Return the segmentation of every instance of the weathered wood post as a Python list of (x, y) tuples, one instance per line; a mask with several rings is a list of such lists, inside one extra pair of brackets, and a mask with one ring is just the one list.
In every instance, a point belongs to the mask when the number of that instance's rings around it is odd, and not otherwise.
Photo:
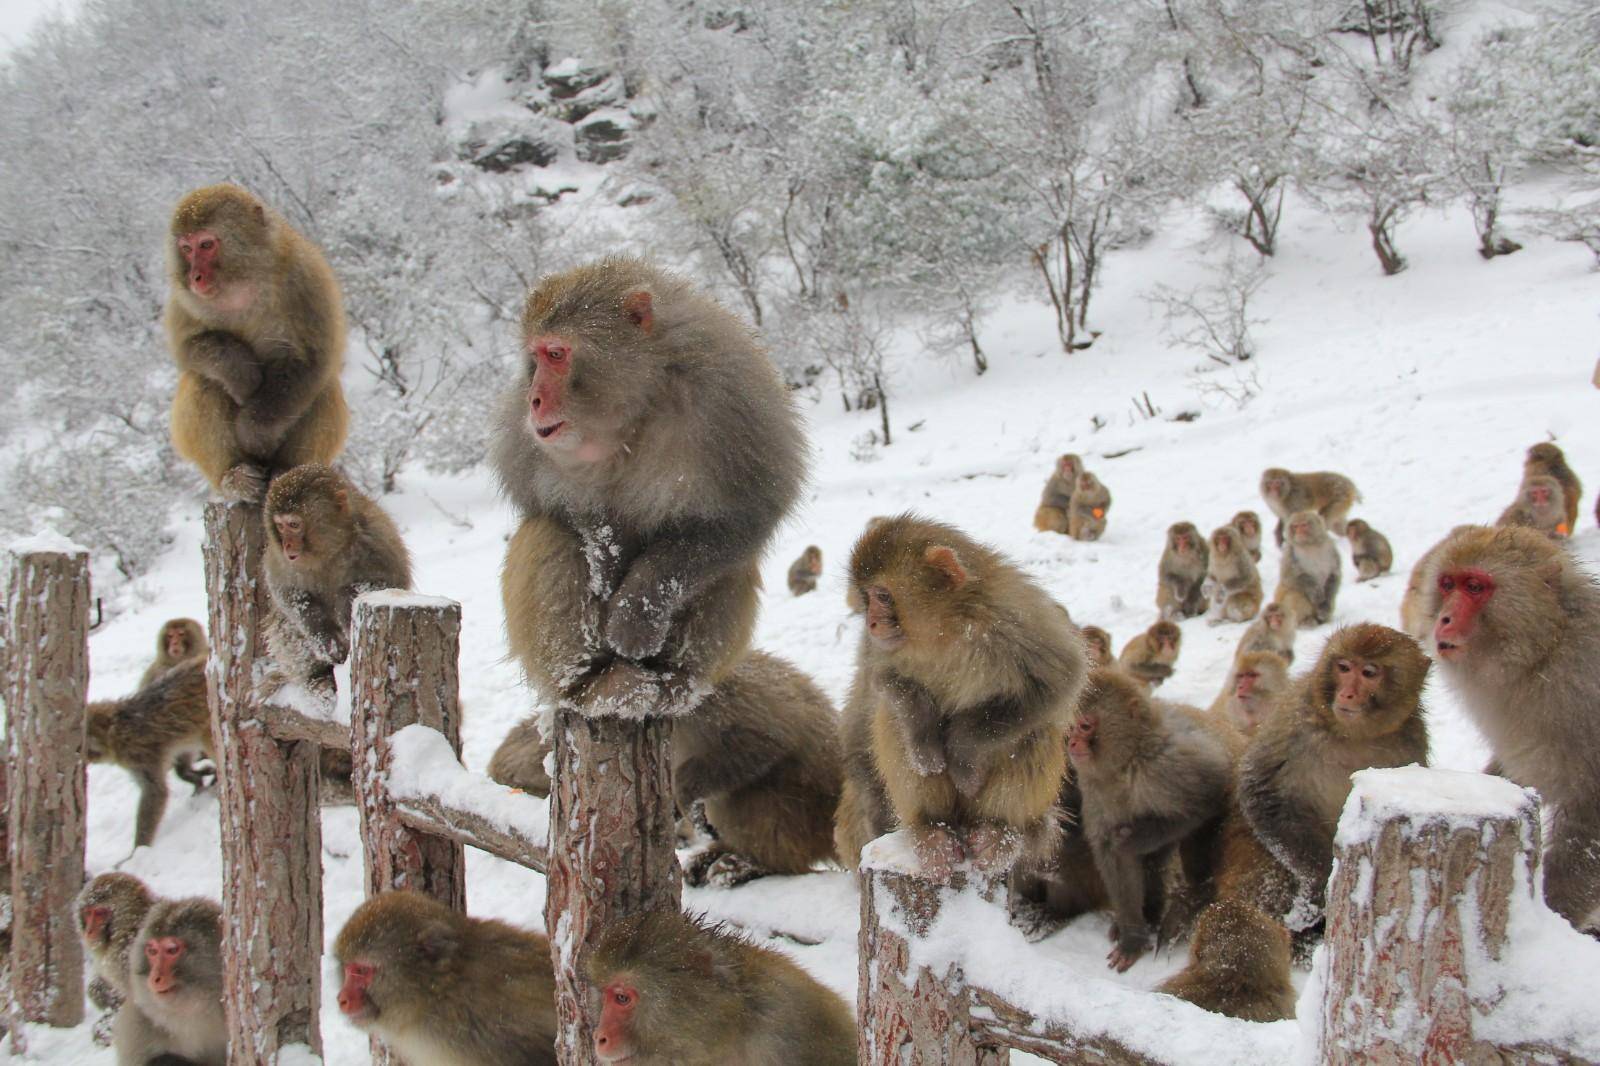
[(301, 1044), (321, 1054), (319, 1015), (322, 943), (322, 871), (318, 747), (313, 741), (276, 741), (257, 714), (256, 661), (266, 654), (263, 627), (272, 610), (261, 568), (264, 538), (260, 509), (250, 504), (207, 504), (204, 554), (211, 649), (207, 672), (222, 831), (225, 983), (230, 1066), (266, 1066), (277, 1062), (279, 1050)]
[(861, 921), (859, 934), (858, 1061), (865, 1066), (1003, 1066), (1011, 1060), (1007, 1049), (978, 1045), (971, 1021), (972, 998), (959, 966), (940, 972), (912, 964), (912, 941), (926, 936), (937, 920), (946, 893), (971, 887), (986, 899), (996, 901), (1004, 890), (1005, 878), (970, 880), (967, 872), (957, 871), (948, 887), (923, 877), (907, 834), (899, 831), (864, 848), (860, 872)]
[(397, 819), (386, 782), (391, 760), (390, 739), (394, 733), (414, 723), (429, 726), (443, 734), (460, 757), (459, 666), (460, 604), (449, 600), (393, 591), (363, 594), (353, 608), (351, 652), (353, 782), (363, 844), (367, 896), (391, 889), (410, 889), (423, 892), (458, 910), (465, 910), (464, 846), (409, 828)]
[(17, 545), (6, 596), (6, 671), (3, 690), (7, 719), (7, 799), (13, 917), (11, 947), (10, 1030), (12, 1051), (26, 1052), (25, 1022), (70, 1028), (84, 1019), (83, 959), (74, 916), (74, 899), (84, 884), (86, 832), (85, 709), (88, 685), (89, 567), (87, 551), (72, 544), (35, 541)]
[(1498, 960), (1507, 947), (1507, 926), (1515, 893), (1532, 900), (1540, 851), (1539, 807), (1532, 793), (1501, 779), (1449, 771), (1405, 768), (1359, 771), (1340, 823), (1336, 849), (1337, 864), (1327, 894), (1327, 931), (1315, 1060), (1321, 1063), (1372, 1066), (1502, 1062), (1502, 1051), (1474, 1036), (1474, 1021), (1495, 1006), (1472, 995), (1467, 969), (1474, 956)]
[(558, 711), (554, 733), (555, 771), (550, 799), (550, 833), (545, 918), (552, 949), (557, 984), (558, 1060), (565, 1066), (594, 1066), (589, 987), (577, 970), (585, 953), (615, 918), (650, 909), (676, 909), (680, 906), (681, 876), (674, 850), (675, 822), (669, 760), (670, 719), (636, 721), (602, 717), (588, 718), (573, 711)]

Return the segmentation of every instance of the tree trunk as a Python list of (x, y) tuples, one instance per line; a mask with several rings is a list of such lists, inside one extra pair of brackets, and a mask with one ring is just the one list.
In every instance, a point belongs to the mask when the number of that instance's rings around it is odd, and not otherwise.
[(587, 718), (575, 711), (557, 711), (553, 741), (556, 766), (550, 799), (550, 840), (545, 918), (551, 945), (557, 983), (557, 1055), (562, 1066), (594, 1066), (591, 992), (580, 968), (587, 953), (614, 919), (638, 912), (680, 907), (681, 877), (675, 853), (675, 809), (670, 776), (670, 720), (654, 719), (641, 722), (608, 717)]
[(217, 769), (223, 860), (224, 998), (229, 1030), (229, 1066), (265, 1066), (276, 1061), (280, 1049), (301, 1043), (321, 1054), (319, 1019), (322, 937), (322, 882), (318, 746), (311, 741), (277, 741), (257, 716), (253, 674), (257, 658), (266, 656), (264, 625), (272, 609), (261, 569), (263, 538), (261, 513), (255, 505), (208, 503), (204, 554), (211, 646), (207, 675)]
[(19, 1054), (27, 1051), (24, 1021), (71, 1028), (84, 1019), (84, 973), (74, 902), (84, 883), (86, 831), (85, 711), (88, 682), (88, 623), (91, 600), (87, 551), (33, 551), (15, 557), (6, 603), (6, 673), (4, 680), (9, 770), (6, 774), (12, 905), (11, 1048)]

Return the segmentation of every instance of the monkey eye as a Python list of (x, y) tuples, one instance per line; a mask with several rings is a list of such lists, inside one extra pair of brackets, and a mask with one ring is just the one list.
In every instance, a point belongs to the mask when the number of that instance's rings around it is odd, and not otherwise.
[(622, 990), (618, 990), (613, 993), (613, 1002), (617, 1005), (623, 1007), (629, 1006), (632, 1002), (632, 996), (627, 992)]
[(1362, 669), (1362, 676), (1369, 680), (1377, 678), (1379, 674), (1378, 668), (1374, 665), (1370, 664), (1365, 664)]
[(1335, 665), (1339, 673), (1349, 673), (1354, 666), (1347, 660), (1342, 659), (1337, 661)]
[(1455, 588), (1455, 579), (1449, 575), (1443, 575), (1438, 580), (1438, 586), (1441, 591), (1447, 593), (1451, 591)]
[(178, 248), (183, 255), (188, 256), (192, 253), (193, 249), (191, 243), (185, 240), (183, 240), (178, 242)]
[(199, 246), (201, 250), (210, 251), (215, 247), (216, 243), (214, 239), (208, 238), (201, 241)]
[(159, 946), (153, 941), (147, 941), (144, 947), (144, 952), (147, 958), (153, 960), (159, 956), (160, 952)]
[(1475, 578), (1468, 578), (1464, 584), (1466, 592), (1471, 596), (1475, 597), (1480, 596), (1484, 593), (1485, 589), (1483, 582)]

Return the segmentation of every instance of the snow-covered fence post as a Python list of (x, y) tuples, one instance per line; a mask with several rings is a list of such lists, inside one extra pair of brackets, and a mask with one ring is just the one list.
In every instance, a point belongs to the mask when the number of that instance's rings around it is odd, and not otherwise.
[(266, 1066), (277, 1062), (280, 1049), (302, 1044), (321, 1054), (319, 1021), (323, 906), (318, 744), (275, 739), (259, 716), (255, 688), (256, 658), (265, 655), (264, 624), (273, 610), (261, 571), (263, 540), (261, 511), (253, 505), (212, 503), (206, 504), (204, 557), (211, 649), (206, 671), (216, 758), (223, 858), (222, 905), (224, 920), (224, 1002), (228, 1019), (230, 1066)]
[(970, 1016), (972, 997), (958, 964), (937, 972), (912, 960), (914, 942), (926, 936), (938, 918), (947, 893), (970, 888), (993, 902), (1003, 892), (1004, 879), (968, 881), (969, 874), (958, 871), (948, 886), (925, 879), (911, 851), (907, 834), (895, 833), (864, 848), (860, 874), (859, 979), (857, 1001), (859, 1038), (858, 1061), (865, 1066), (1003, 1066), (1011, 1060), (1007, 1049), (977, 1044)]
[(1508, 946), (1507, 928), (1516, 892), (1534, 898), (1541, 837), (1537, 803), (1532, 793), (1501, 779), (1448, 771), (1407, 768), (1359, 771), (1338, 829), (1335, 870), (1327, 894), (1327, 933), (1316, 976), (1321, 990), (1315, 1061), (1333, 1066), (1503, 1061), (1502, 1050), (1474, 1034), (1475, 1022), (1493, 1010), (1494, 989), (1475, 991), (1468, 972), (1475, 959), (1498, 960)]
[(354, 790), (363, 844), (367, 896), (391, 889), (411, 889), (425, 893), (460, 911), (465, 909), (464, 845), (407, 827), (399, 819), (386, 782), (391, 760), (390, 737), (411, 724), (422, 724), (441, 732), (460, 757), (459, 668), (460, 605), (454, 601), (396, 592), (378, 592), (361, 596), (354, 605), (351, 647), (351, 743)]
[(564, 1066), (594, 1066), (588, 987), (578, 968), (586, 952), (615, 918), (651, 909), (678, 909), (682, 881), (675, 853), (675, 809), (670, 780), (670, 719), (635, 721), (609, 717), (587, 718), (574, 711), (557, 711), (554, 733), (555, 773), (552, 780), (545, 919), (552, 947), (557, 989), (557, 1060)]
[(16, 546), (6, 599), (4, 702), (7, 716), (7, 802), (13, 914), (11, 950), (10, 1025), (12, 1050), (26, 1051), (25, 1022), (70, 1028), (84, 1020), (83, 963), (73, 903), (84, 882), (86, 832), (85, 709), (88, 685), (89, 567), (87, 551), (70, 544), (47, 545)]

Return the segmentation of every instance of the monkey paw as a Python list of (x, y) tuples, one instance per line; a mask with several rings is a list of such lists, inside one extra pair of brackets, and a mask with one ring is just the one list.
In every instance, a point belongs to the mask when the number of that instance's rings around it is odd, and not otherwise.
[(665, 645), (672, 621), (672, 612), (662, 598), (633, 593), (624, 588), (611, 602), (605, 633), (606, 644), (621, 656), (630, 659), (641, 659), (658, 654)]
[(1012, 898), (1011, 905), (1010, 922), (1024, 937), (1030, 943), (1038, 943), (1066, 926), (1066, 921), (1058, 916), (1042, 903)]
[(662, 713), (668, 708), (667, 692), (659, 675), (638, 664), (618, 661), (613, 663), (589, 684), (576, 700), (578, 711), (592, 717), (611, 716), (632, 719), (641, 719)]
[(113, 1028), (116, 1017), (116, 1010), (110, 1010), (99, 1017), (94, 1023), (92, 1030), (92, 1040), (96, 1047), (110, 1047), (113, 1039)]
[(1125, 972), (1150, 950), (1152, 937), (1149, 930), (1143, 926), (1124, 929), (1118, 927), (1115, 947), (1107, 955), (1108, 965), (1118, 972)]
[(1011, 827), (1000, 825), (981, 825), (965, 834), (964, 844), (966, 853), (976, 868), (989, 874), (1007, 869), (1021, 856), (1023, 841), (1022, 836)]
[(706, 883), (725, 888), (733, 888), (767, 875), (768, 871), (754, 860), (736, 853), (726, 852), (717, 857), (709, 866), (705, 878)]
[(700, 887), (707, 884), (710, 870), (717, 860), (724, 854), (718, 847), (712, 846), (704, 849), (688, 858), (683, 867), (685, 883), (692, 887)]
[(966, 857), (962, 843), (958, 836), (945, 826), (927, 826), (915, 832), (915, 850), (924, 874), (928, 879), (938, 882), (948, 882), (955, 867), (962, 863)]
[(218, 487), (220, 495), (230, 502), (257, 503), (264, 497), (267, 485), (267, 474), (263, 468), (249, 463), (240, 463), (228, 470), (220, 480)]

